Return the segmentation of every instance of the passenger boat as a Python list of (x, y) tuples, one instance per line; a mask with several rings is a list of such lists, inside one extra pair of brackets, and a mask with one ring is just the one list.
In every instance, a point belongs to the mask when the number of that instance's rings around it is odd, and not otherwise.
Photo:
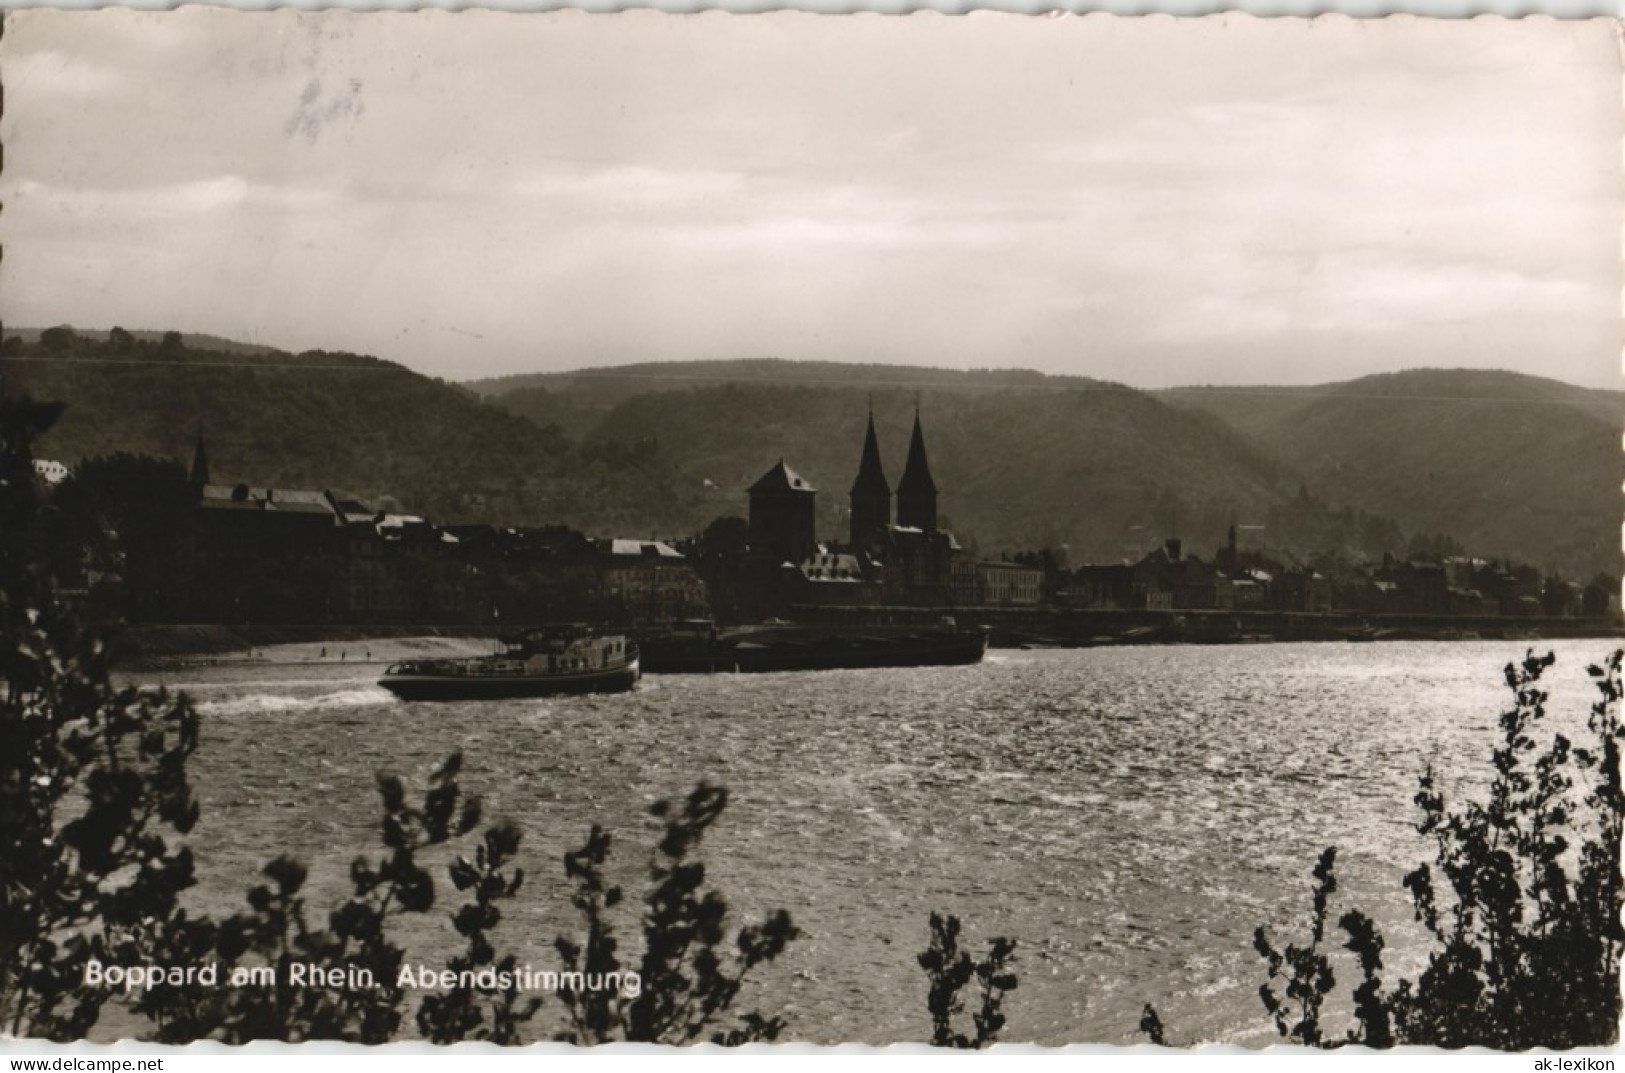
[(584, 626), (530, 631), (502, 639), (503, 652), (485, 657), (409, 660), (390, 665), (378, 684), (406, 700), (475, 700), (626, 691), (634, 687), (640, 676), (638, 647), (622, 635), (599, 635)]
[(707, 624), (688, 623), (640, 642), (644, 665), (653, 674), (716, 673), (758, 673), (791, 671), (961, 665), (979, 663), (987, 649), (989, 637), (986, 628), (958, 628), (950, 624), (918, 628), (902, 627), (838, 630), (796, 626), (762, 626), (719, 631)]

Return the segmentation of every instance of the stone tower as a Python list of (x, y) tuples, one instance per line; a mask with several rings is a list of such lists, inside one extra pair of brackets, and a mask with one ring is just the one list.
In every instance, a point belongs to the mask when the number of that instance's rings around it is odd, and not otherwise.
[(800, 563), (812, 554), (816, 548), (815, 527), (815, 505), (816, 489), (802, 477), (787, 466), (782, 459), (749, 489), (749, 530), (752, 553), (770, 555), (781, 562)]

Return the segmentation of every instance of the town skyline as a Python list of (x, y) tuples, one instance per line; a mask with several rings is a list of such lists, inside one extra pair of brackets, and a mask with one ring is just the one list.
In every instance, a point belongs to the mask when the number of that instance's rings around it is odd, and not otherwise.
[[(579, 531), (568, 525), (512, 526), (485, 516), (451, 524), (318, 489), (217, 481), (202, 425), (197, 428), (190, 467), (125, 453), (85, 461), (83, 471), (36, 460), (41, 489), (66, 488), (61, 505), (76, 536), (56, 549), (77, 600), (142, 620), (248, 625), (253, 622), (474, 624), (522, 621), (528, 607), (547, 606), (567, 620), (604, 619), (660, 637), (680, 622), (752, 623), (831, 615), (890, 621), (891, 615), (972, 610), (1002, 631), (1005, 642), (1079, 645), (1258, 641), (1260, 624), (1293, 640), (1447, 639), (1460, 637), (1459, 622), (1520, 636), (1531, 620), (1563, 631), (1601, 629), (1618, 614), (1616, 577), (1599, 575), (1586, 583), (1510, 558), (1488, 559), (1449, 539), (1404, 540), (1397, 526), (1378, 527), (1379, 544), (1352, 557), (1323, 548), (1303, 557), (1239, 536), (1266, 527), (1228, 522), (1224, 542), (1206, 559), (1181, 537), (1176, 515), (1157, 547), (1120, 559), (1074, 561), (1067, 544), (989, 555), (958, 539), (941, 510), (926, 434), (917, 408), (900, 477), (888, 480), (872, 414), (868, 417), (841, 534), (819, 533), (818, 489), (782, 456), (748, 487), (746, 516), (724, 512), (699, 531), (673, 540)], [(121, 555), (108, 557), (93, 537), (100, 511), (122, 509), (126, 519), (157, 512), (163, 525), (137, 524)], [(182, 553), (155, 549), (154, 534), (186, 534)], [(1198, 624), (1160, 617), (1173, 612), (1206, 613)], [(1323, 510), (1302, 494), (1298, 507), (1311, 516)], [(1303, 612), (1319, 617), (1310, 627), (1290, 617)]]

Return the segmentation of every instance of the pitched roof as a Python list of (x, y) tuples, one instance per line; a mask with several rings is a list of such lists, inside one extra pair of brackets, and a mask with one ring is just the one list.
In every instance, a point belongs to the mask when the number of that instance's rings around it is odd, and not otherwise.
[(920, 418), (917, 411), (904, 471), (898, 487), (899, 495), (915, 492), (935, 494), (937, 490), (931, 475), (927, 458)]
[(944, 530), (933, 530), (929, 532), (921, 528), (894, 524), (887, 527), (885, 531), (888, 540), (895, 546), (916, 546), (937, 543), (951, 552), (964, 550), (951, 532)]
[(267, 506), (272, 509), (308, 512), (333, 513), (333, 506), (324, 492), (307, 490), (275, 490), (267, 488), (266, 492), (267, 496)]
[(337, 513), (333, 503), (324, 491), (262, 487), (215, 485), (205, 485), (201, 492), (201, 504), (204, 508), (251, 510), (281, 513), (318, 514), (333, 516)]
[(781, 457), (779, 462), (748, 489), (750, 494), (783, 492), (816, 493), (816, 488), (787, 466)]
[(385, 529), (403, 529), (427, 525), (426, 519), (416, 515), (393, 513), (386, 513), (377, 519), (377, 526), (380, 530)]
[(889, 497), (890, 488), (883, 471), (872, 412), (869, 416), (867, 431), (858, 473), (850, 494), (854, 496), (871, 495), (883, 495)]
[(361, 502), (354, 500), (336, 500), (335, 505), (342, 521), (347, 524), (371, 523), (377, 514)]

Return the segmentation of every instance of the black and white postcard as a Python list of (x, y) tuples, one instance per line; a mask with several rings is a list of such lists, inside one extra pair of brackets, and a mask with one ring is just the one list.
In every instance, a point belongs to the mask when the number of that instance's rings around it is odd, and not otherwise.
[(52, 1041), (612, 1042), (992, 1045), (1609, 1048), (1620, 1036), (1621, 754), (1621, 58), (1613, 20), (914, 15), (245, 11), (15, 11), (4, 18), (0, 243), (0, 1027), (11, 1050)]

